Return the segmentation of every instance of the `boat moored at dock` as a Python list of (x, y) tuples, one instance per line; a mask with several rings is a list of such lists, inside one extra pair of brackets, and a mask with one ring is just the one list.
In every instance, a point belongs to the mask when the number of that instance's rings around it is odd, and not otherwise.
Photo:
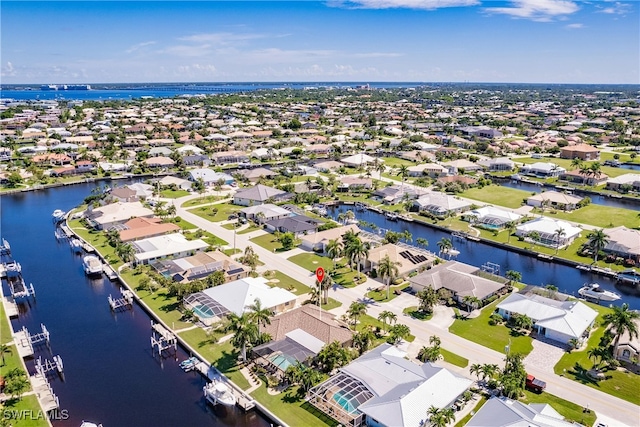
[(618, 301), (621, 297), (620, 295), (614, 292), (606, 290), (600, 287), (600, 285), (596, 283), (592, 283), (590, 284), (586, 284), (578, 290), (578, 294), (586, 299), (590, 299), (600, 301)]
[(64, 220), (66, 214), (63, 210), (57, 209), (52, 213), (52, 219), (55, 224)]
[(215, 379), (210, 383), (203, 387), (204, 396), (206, 400), (214, 405), (221, 404), (225, 406), (233, 406), (236, 404), (237, 400), (235, 396), (231, 390), (229, 386), (219, 379)]
[(86, 275), (91, 276), (98, 275), (102, 274), (103, 270), (102, 264), (99, 258), (93, 255), (88, 255), (83, 258), (83, 267)]

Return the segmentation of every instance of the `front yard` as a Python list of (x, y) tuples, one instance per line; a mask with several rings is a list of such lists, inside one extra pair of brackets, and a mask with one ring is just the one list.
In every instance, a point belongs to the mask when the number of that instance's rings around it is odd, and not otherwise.
[(230, 214), (235, 214), (242, 209), (242, 206), (235, 205), (228, 203), (217, 203), (212, 205), (202, 206), (195, 208), (189, 209), (189, 213), (190, 212), (212, 222), (218, 222), (222, 221), (227, 220)]
[[(336, 261), (336, 269), (333, 271), (333, 262), (330, 258), (319, 255), (315, 253), (303, 253), (288, 258), (288, 260), (314, 273), (318, 267), (323, 267), (327, 273), (330, 274), (334, 282), (339, 285), (345, 287), (351, 287), (355, 285), (356, 279), (359, 276), (357, 270), (353, 270), (347, 265), (345, 265), (343, 260)], [(365, 277), (364, 273), (359, 273), (362, 281)]]
[(497, 185), (489, 185), (482, 188), (470, 188), (459, 195), (463, 197), (479, 201), (479, 206), (484, 203), (488, 203), (510, 208), (515, 209), (519, 208), (523, 204), (523, 200), (532, 195), (530, 192)]

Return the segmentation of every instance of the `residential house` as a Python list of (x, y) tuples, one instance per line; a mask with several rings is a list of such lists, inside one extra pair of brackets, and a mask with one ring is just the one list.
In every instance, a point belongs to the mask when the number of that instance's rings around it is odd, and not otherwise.
[(171, 223), (165, 223), (159, 218), (136, 217), (131, 219), (123, 224), (122, 227), (118, 227), (120, 240), (125, 243), (130, 241), (142, 239), (180, 231), (180, 227), (178, 225)]
[(267, 203), (267, 204), (249, 206), (240, 210), (239, 215), (249, 220), (253, 220), (259, 223), (264, 223), (268, 221), (286, 218), (292, 215), (291, 211), (276, 205)]
[(342, 236), (349, 231), (356, 233), (358, 233), (362, 230), (355, 224), (348, 225), (331, 229), (325, 230), (301, 237), (302, 241), (300, 247), (305, 250), (312, 251), (325, 252), (326, 245), (332, 240), (336, 240), (341, 241)]
[(572, 211), (578, 208), (578, 205), (582, 198), (555, 191), (546, 191), (534, 195), (527, 198), (527, 205), (542, 208), (550, 208), (568, 211)]
[(146, 159), (143, 163), (147, 166), (151, 168), (171, 168), (175, 166), (175, 161), (169, 157), (161, 156), (151, 157)]
[(526, 240), (531, 240), (533, 233), (537, 233), (538, 237), (534, 243), (541, 245), (558, 248), (571, 244), (575, 238), (579, 237), (582, 229), (564, 221), (551, 219), (546, 217), (541, 217), (516, 226), (516, 236), (520, 237)]
[(135, 257), (135, 264), (147, 264), (159, 260), (167, 258), (180, 258), (192, 255), (199, 251), (203, 251), (209, 247), (209, 244), (200, 239), (188, 240), (182, 233), (172, 233), (133, 241), (130, 243), (136, 251)]
[(219, 165), (223, 164), (240, 163), (246, 163), (250, 162), (250, 158), (245, 151), (230, 151), (216, 152), (211, 154), (211, 158), (215, 163)]
[(463, 212), (471, 207), (472, 203), (458, 197), (439, 192), (429, 192), (414, 201), (414, 206), (420, 212), (425, 211), (437, 216), (442, 217), (452, 214)]
[(265, 222), (265, 228), (272, 233), (277, 231), (283, 233), (290, 232), (294, 234), (297, 239), (298, 237), (316, 232), (321, 222), (304, 215), (294, 215), (279, 219), (273, 219)]
[(606, 189), (617, 191), (621, 192), (632, 191), (640, 192), (640, 174), (629, 173), (614, 178), (610, 178), (607, 182)]
[(540, 178), (546, 178), (557, 177), (567, 171), (563, 168), (555, 164), (551, 163), (540, 162), (536, 162), (536, 163), (525, 165), (520, 169), (520, 173), (524, 175), (532, 176)]
[(242, 176), (250, 182), (256, 182), (262, 179), (270, 179), (274, 177), (279, 175), (279, 174), (269, 169), (263, 167), (259, 167), (254, 169), (248, 169), (238, 170), (236, 173), (241, 176)]
[(494, 230), (500, 229), (510, 222), (515, 223), (523, 216), (513, 212), (492, 206), (486, 206), (472, 210), (464, 214), (463, 218), (471, 222), (474, 226)]
[(472, 385), (473, 381), (429, 362), (419, 365), (406, 359), (406, 353), (395, 346), (385, 343), (364, 354), (347, 365), (338, 369), (338, 373), (308, 391), (306, 398), (308, 402), (344, 426), (357, 427), (363, 426), (382, 427), (412, 426), (417, 427), (428, 424), (427, 409), (433, 406), (440, 409), (452, 406), (459, 397)]
[(351, 167), (363, 167), (376, 161), (376, 158), (375, 158), (363, 153), (359, 153), (361, 154), (356, 154), (339, 160), (344, 164)]
[(515, 400), (511, 400), (505, 397), (492, 397), (479, 409), (465, 425), (465, 427), (495, 427), (516, 426), (539, 427), (576, 427), (576, 423), (565, 421), (563, 416), (554, 409), (549, 404), (541, 403), (534, 403), (526, 404)]
[(179, 189), (189, 191), (192, 187), (192, 181), (168, 175), (157, 181), (163, 187), (168, 187), (175, 186)]
[(618, 226), (618, 227), (606, 229), (603, 230), (608, 238), (608, 242), (603, 250), (606, 253), (611, 254), (617, 257), (621, 257), (625, 259), (631, 259), (640, 264), (640, 231), (635, 229), (630, 229), (624, 226)]
[(237, 205), (246, 206), (251, 206), (269, 203), (273, 200), (285, 200), (290, 197), (289, 193), (278, 189), (259, 184), (245, 189), (238, 190), (235, 194), (233, 203)]
[(145, 217), (150, 218), (154, 216), (154, 211), (143, 206), (138, 200), (134, 202), (118, 202), (109, 204), (96, 208), (88, 207), (84, 214), (88, 222), (98, 230), (107, 229), (116, 224), (120, 224), (125, 222), (132, 218), (139, 217)]
[(370, 190), (373, 186), (373, 180), (370, 178), (360, 178), (356, 176), (344, 176), (340, 178), (340, 181), (336, 191), (343, 192), (351, 191), (353, 192), (357, 192), (365, 190)]
[(507, 279), (497, 281), (488, 279), (479, 275), (482, 271), (477, 267), (455, 261), (447, 261), (408, 279), (413, 290), (417, 292), (429, 287), (437, 290), (444, 288), (451, 292), (454, 300), (463, 305), (465, 297), (476, 297), (479, 301), (484, 301), (494, 295), (501, 294), (506, 290)]
[[(614, 357), (621, 362), (635, 366), (636, 369), (640, 369), (640, 338), (637, 333), (633, 338), (626, 330), (620, 337), (618, 342), (618, 346), (615, 352)], [(637, 330), (640, 331), (640, 320), (635, 320)]]
[(497, 305), (498, 313), (508, 320), (514, 314), (527, 315), (533, 322), (533, 329), (541, 336), (567, 345), (571, 339), (576, 339), (581, 343), (588, 337), (598, 313), (583, 303), (575, 300), (559, 301), (537, 295), (523, 295), (519, 293), (513, 293)]
[(609, 180), (609, 176), (605, 174), (602, 174), (598, 176), (588, 175), (583, 174), (578, 170), (572, 170), (570, 171), (566, 171), (559, 175), (558, 179), (562, 181), (566, 181), (570, 183), (580, 184), (584, 184), (592, 186), (597, 186), (601, 185), (605, 183)]
[(417, 177), (428, 176), (432, 178), (437, 178), (448, 174), (448, 168), (438, 164), (432, 163), (426, 163), (408, 167), (408, 175), (411, 177)]
[(388, 256), (391, 261), (397, 263), (398, 271), (398, 277), (404, 277), (419, 269), (431, 267), (435, 261), (436, 257), (427, 252), (413, 248), (402, 247), (391, 243), (370, 248), (367, 258), (362, 261), (361, 271), (365, 272), (373, 270), (378, 270), (379, 266), (383, 259)]
[(165, 277), (171, 277), (173, 281), (181, 283), (187, 283), (194, 280), (202, 279), (217, 271), (224, 271), (224, 282), (246, 278), (250, 272), (250, 268), (242, 265), (231, 258), (221, 251), (208, 251), (206, 252), (198, 252), (191, 256), (181, 258), (172, 260), (160, 260), (152, 263), (153, 268)]
[(478, 161), (478, 164), (486, 168), (490, 171), (512, 171), (515, 167), (515, 163), (510, 159), (506, 157), (502, 157), (498, 158), (491, 158), (483, 160)]
[(427, 193), (427, 190), (423, 190), (413, 186), (394, 185), (389, 187), (385, 187), (377, 190), (372, 194), (381, 199), (384, 204), (394, 205), (403, 201), (404, 200), (414, 200)]
[(598, 160), (600, 157), (600, 150), (593, 146), (586, 144), (582, 143), (582, 144), (571, 145), (561, 148), (560, 153), (560, 158), (567, 159), (573, 159), (578, 158), (584, 161), (589, 161)]
[(457, 175), (461, 170), (463, 174), (466, 173), (478, 171), (483, 169), (482, 165), (470, 161), (465, 159), (458, 159), (447, 162), (443, 162), (442, 165), (447, 168), (450, 175)]
[(211, 169), (205, 168), (195, 169), (189, 171), (189, 180), (193, 182), (197, 182), (201, 178), (206, 186), (211, 186), (215, 185), (219, 183), (224, 184), (230, 184), (236, 180), (229, 174), (220, 172), (216, 172)]

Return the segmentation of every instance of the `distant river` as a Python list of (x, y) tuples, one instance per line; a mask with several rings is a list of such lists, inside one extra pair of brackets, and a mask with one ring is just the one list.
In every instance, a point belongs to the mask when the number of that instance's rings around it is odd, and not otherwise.
[(628, 303), (631, 308), (640, 309), (640, 290), (634, 287), (618, 284), (612, 279), (587, 272), (571, 267), (512, 252), (505, 249), (474, 241), (453, 239), (450, 233), (426, 226), (417, 222), (395, 221), (389, 221), (384, 215), (371, 211), (356, 211), (353, 205), (341, 205), (328, 211), (335, 219), (339, 213), (351, 210), (355, 213), (357, 219), (378, 226), (375, 230), (367, 225), (360, 227), (368, 231), (384, 235), (385, 230), (400, 232), (407, 230), (411, 233), (414, 245), (418, 237), (426, 238), (429, 243), (427, 248), (433, 252), (438, 252), (437, 242), (444, 238), (452, 239), (455, 249), (461, 251), (456, 260), (479, 267), (489, 262), (500, 266), (500, 276), (510, 270), (520, 271), (524, 283), (539, 286), (550, 284), (557, 286), (561, 292), (577, 296), (577, 291), (586, 283), (598, 282), (604, 289), (618, 292), (623, 297), (615, 304)]
[[(60, 401), (61, 409), (68, 410), (69, 420), (53, 422), (55, 426), (78, 427), (84, 419), (102, 423), (105, 427), (174, 426), (222, 426), (267, 427), (270, 423), (257, 411), (243, 412), (237, 408), (214, 408), (206, 404), (202, 395), (203, 379), (194, 372), (184, 373), (174, 358), (160, 360), (152, 356), (150, 345), (150, 317), (136, 304), (133, 310), (112, 314), (107, 301), (108, 295), (119, 295), (119, 288), (106, 279), (90, 280), (83, 273), (80, 256), (72, 253), (67, 242), (57, 243), (50, 214), (56, 209), (68, 210), (78, 205), (97, 183), (88, 183), (0, 197), (0, 235), (11, 244), (13, 257), (22, 264), (25, 281), (34, 285), (37, 298), (17, 320), (12, 321), (15, 330), (26, 326), (32, 334), (39, 332), (41, 322), (50, 330), (52, 353), (62, 357), (65, 370), (65, 381), (55, 378), (51, 384)], [(190, 356), (180, 349), (177, 356), (179, 362)], [(52, 355), (41, 349), (36, 355), (51, 359)], [(33, 361), (26, 363), (32, 373), (34, 365)]]

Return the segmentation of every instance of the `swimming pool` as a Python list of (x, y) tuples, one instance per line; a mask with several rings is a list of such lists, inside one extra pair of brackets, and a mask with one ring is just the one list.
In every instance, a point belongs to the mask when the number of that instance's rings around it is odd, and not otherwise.
[(212, 310), (208, 307), (204, 305), (199, 305), (193, 308), (193, 313), (201, 319), (207, 319), (215, 317), (215, 316)]
[(280, 354), (270, 355), (269, 359), (274, 365), (278, 366), (278, 368), (284, 371), (290, 366), (291, 366), (295, 364), (296, 360), (286, 356), (287, 355)]
[(339, 392), (334, 393), (333, 398), (345, 411), (349, 413), (353, 413), (357, 411), (357, 407), (356, 409), (347, 398), (343, 396), (342, 392), (339, 391)]

